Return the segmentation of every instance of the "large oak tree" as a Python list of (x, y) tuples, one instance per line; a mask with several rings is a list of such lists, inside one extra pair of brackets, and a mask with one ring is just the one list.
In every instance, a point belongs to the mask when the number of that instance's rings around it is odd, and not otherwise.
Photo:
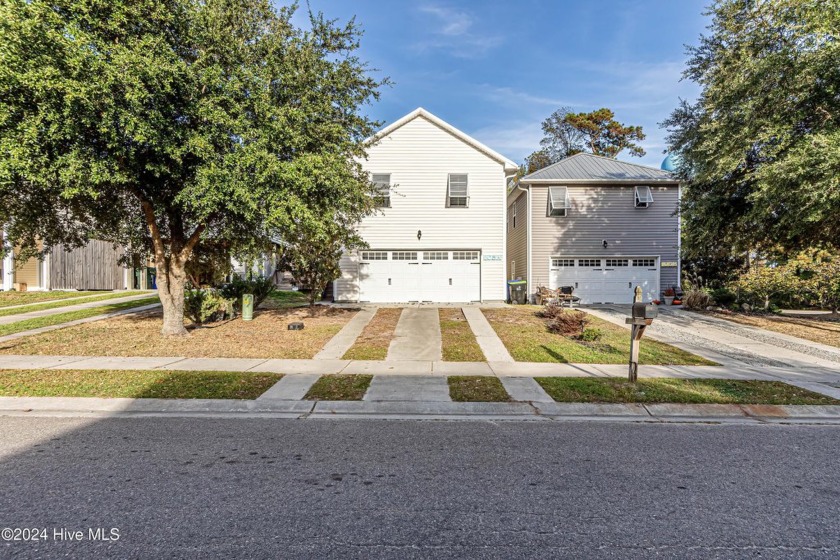
[(840, 0), (782, 0), (768, 1), (720, 0), (711, 5), (712, 23), (698, 45), (688, 48), (690, 58), (684, 76), (702, 86), (697, 102), (682, 102), (664, 124), (670, 129), (669, 150), (679, 155), (680, 173), (686, 181), (682, 208), (687, 256), (727, 258), (732, 255), (775, 254), (782, 257), (800, 248), (836, 243), (840, 236)]
[(371, 210), (371, 185), (357, 162), (364, 156), (364, 141), (377, 125), (361, 114), (361, 106), (378, 97), (380, 82), (371, 77), (365, 64), (355, 56), (360, 33), (353, 22), (343, 26), (312, 13), (306, 31), (291, 23), (296, 5), (277, 10), (266, 0), (9, 0), (0, 4), (0, 217), (7, 231), (6, 246), (19, 245), (24, 254), (36, 254), (58, 244), (79, 245), (94, 237), (125, 247), (130, 255), (153, 255), (164, 316), (163, 334), (184, 335), (183, 314), (187, 263), (198, 247), (203, 254), (261, 250), (276, 240), (295, 236), (296, 228), (317, 229), (319, 223), (354, 224)]

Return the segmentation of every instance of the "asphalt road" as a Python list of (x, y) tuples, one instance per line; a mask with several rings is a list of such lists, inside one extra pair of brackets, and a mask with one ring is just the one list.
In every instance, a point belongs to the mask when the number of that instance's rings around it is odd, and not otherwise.
[[(46, 541), (0, 542), (0, 558), (537, 558), (840, 558), (840, 427), (584, 423), (242, 420), (141, 418), (117, 419), (0, 418), (0, 528), (47, 528)], [(91, 541), (90, 528), (119, 529), (117, 541)], [(83, 531), (82, 541), (70, 540), (60, 528)]]

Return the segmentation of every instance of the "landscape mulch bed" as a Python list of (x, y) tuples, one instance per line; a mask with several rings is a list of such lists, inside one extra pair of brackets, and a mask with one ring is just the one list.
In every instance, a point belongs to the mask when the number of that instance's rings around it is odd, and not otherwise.
[[(248, 322), (238, 319), (198, 327), (188, 324), (189, 336), (177, 338), (160, 336), (161, 312), (155, 311), (89, 323), (61, 329), (0, 344), (0, 354), (73, 355), (100, 356), (174, 356), (196, 358), (252, 358), (311, 359), (355, 314), (357, 310), (318, 306), (314, 318), (306, 308), (281, 309), (260, 309), (255, 312), (253, 321)], [(304, 322), (304, 330), (287, 330), (288, 323), (297, 321)]]
[(402, 312), (402, 308), (379, 308), (374, 316), (364, 329), (351, 348), (344, 354), (343, 359), (350, 360), (384, 360), (387, 356), (388, 350), (398, 321)]

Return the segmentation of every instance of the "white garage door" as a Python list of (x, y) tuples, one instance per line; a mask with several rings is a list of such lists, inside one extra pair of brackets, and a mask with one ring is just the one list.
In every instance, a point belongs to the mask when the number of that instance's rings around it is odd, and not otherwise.
[(480, 300), (480, 252), (473, 250), (429, 250), (425, 251), (407, 250), (403, 251), (361, 251), (359, 267), (359, 281), (360, 301), (386, 303), (415, 302), (467, 302)]
[(550, 270), (550, 288), (554, 289), (565, 286), (573, 286), (575, 295), (581, 298), (581, 303), (632, 303), (636, 285), (643, 288), (643, 301), (650, 301), (658, 298), (659, 288), (659, 258), (654, 256), (640, 257), (551, 257)]

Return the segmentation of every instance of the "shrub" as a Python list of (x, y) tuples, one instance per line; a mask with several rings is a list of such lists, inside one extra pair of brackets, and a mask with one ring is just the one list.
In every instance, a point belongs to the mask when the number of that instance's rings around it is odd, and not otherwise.
[(538, 317), (548, 319), (552, 319), (565, 312), (561, 305), (555, 301), (548, 301), (539, 311), (535, 312)]
[(759, 306), (763, 307), (765, 311), (769, 311), (771, 306), (771, 300), (777, 298), (788, 298), (796, 291), (800, 289), (799, 280), (795, 275), (790, 267), (784, 266), (769, 266), (765, 264), (756, 264), (748, 271), (740, 276), (733, 285), (740, 295), (741, 301), (745, 301), (754, 307)]
[(713, 301), (711, 296), (705, 291), (698, 289), (692, 289), (684, 295), (682, 302), (685, 309), (702, 310), (712, 305)]
[(591, 342), (595, 342), (601, 339), (604, 333), (601, 329), (595, 328), (584, 328), (583, 332), (581, 333), (580, 338), (582, 341)]
[(713, 299), (714, 303), (722, 307), (731, 307), (736, 301), (736, 294), (727, 288), (719, 288), (711, 291), (710, 295)]
[(231, 301), (223, 297), (217, 290), (211, 289), (188, 289), (185, 293), (185, 315), (197, 324), (219, 321), (232, 311)]
[(580, 311), (562, 311), (549, 320), (548, 328), (550, 331), (564, 336), (577, 336), (582, 334), (590, 320), (586, 314)]
[(276, 290), (272, 278), (261, 278), (243, 279), (235, 275), (231, 282), (220, 287), (219, 292), (225, 299), (232, 300), (237, 311), (241, 311), (242, 297), (245, 293), (254, 295), (254, 308), (256, 308), (268, 298)]

